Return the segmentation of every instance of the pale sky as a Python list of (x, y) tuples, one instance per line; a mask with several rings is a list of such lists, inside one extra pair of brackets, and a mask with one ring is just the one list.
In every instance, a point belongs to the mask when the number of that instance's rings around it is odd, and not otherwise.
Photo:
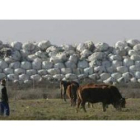
[(8, 42), (17, 41), (25, 42), (30, 41), (36, 41), (36, 42), (44, 40), (50, 40), (51, 43), (56, 45), (81, 43), (90, 40), (94, 42), (95, 43), (101, 42), (105, 42), (109, 44), (110, 45), (114, 45), (118, 40), (131, 39), (136, 39), (140, 40), (140, 20), (0, 20), (0, 40), (4, 42), (4, 43)]

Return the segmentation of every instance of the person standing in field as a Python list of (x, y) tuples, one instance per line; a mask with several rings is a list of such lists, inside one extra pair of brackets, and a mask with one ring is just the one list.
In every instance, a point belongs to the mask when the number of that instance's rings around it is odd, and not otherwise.
[(9, 107), (8, 98), (6, 84), (6, 80), (1, 80), (0, 89), (0, 114), (3, 115), (9, 116), (10, 115), (10, 111)]

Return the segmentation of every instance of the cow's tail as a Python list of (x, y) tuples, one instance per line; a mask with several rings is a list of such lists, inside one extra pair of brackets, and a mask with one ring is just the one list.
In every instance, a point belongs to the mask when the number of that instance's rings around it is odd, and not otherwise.
[(77, 112), (78, 114), (79, 107), (81, 103), (82, 99), (81, 94), (81, 89), (80, 86), (77, 90)]
[(81, 89), (80, 86), (77, 90), (77, 98), (81, 100), (82, 101), (81, 93)]

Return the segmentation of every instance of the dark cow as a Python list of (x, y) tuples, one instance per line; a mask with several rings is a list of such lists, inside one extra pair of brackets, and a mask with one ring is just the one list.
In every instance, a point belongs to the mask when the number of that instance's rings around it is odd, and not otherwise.
[(71, 102), (71, 106), (75, 106), (76, 105), (77, 95), (77, 90), (79, 86), (77, 84), (73, 83), (69, 85), (68, 86), (66, 92), (67, 96), (70, 98)]
[(77, 112), (80, 105), (81, 103), (81, 105), (85, 112), (86, 112), (85, 105), (86, 102), (95, 103), (101, 102), (103, 106), (103, 111), (107, 111), (106, 110), (107, 105), (112, 104), (116, 109), (121, 110), (122, 106), (124, 109), (125, 105), (125, 98), (122, 98), (122, 97), (118, 89), (114, 86), (110, 86), (108, 85), (104, 86), (100, 86), (96, 85), (97, 86), (92, 85), (94, 86), (88, 87), (87, 85), (87, 89), (85, 85), (85, 88), (79, 88), (77, 94), (78, 97)]
[[(78, 83), (75, 81), (66, 81), (62, 80), (61, 82), (60, 80), (60, 86), (61, 94), (61, 98), (64, 98), (64, 101), (66, 101), (66, 90), (68, 86), (69, 85), (73, 83), (77, 85), (77, 87), (79, 87), (79, 83)], [(63, 94), (62, 92), (63, 90)]]

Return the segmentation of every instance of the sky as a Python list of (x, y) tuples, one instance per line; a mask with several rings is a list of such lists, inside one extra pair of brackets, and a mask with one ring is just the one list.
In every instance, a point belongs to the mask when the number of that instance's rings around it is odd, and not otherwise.
[(117, 41), (121, 40), (134, 39), (140, 39), (140, 20), (0, 20), (0, 40), (4, 42), (3, 43), (15, 41), (25, 42), (30, 41), (34, 41), (38, 42), (44, 40), (50, 40), (51, 43), (56, 45), (82, 43), (89, 40), (94, 42), (95, 43), (101, 42), (105, 42), (109, 44), (110, 45), (114, 45)]

